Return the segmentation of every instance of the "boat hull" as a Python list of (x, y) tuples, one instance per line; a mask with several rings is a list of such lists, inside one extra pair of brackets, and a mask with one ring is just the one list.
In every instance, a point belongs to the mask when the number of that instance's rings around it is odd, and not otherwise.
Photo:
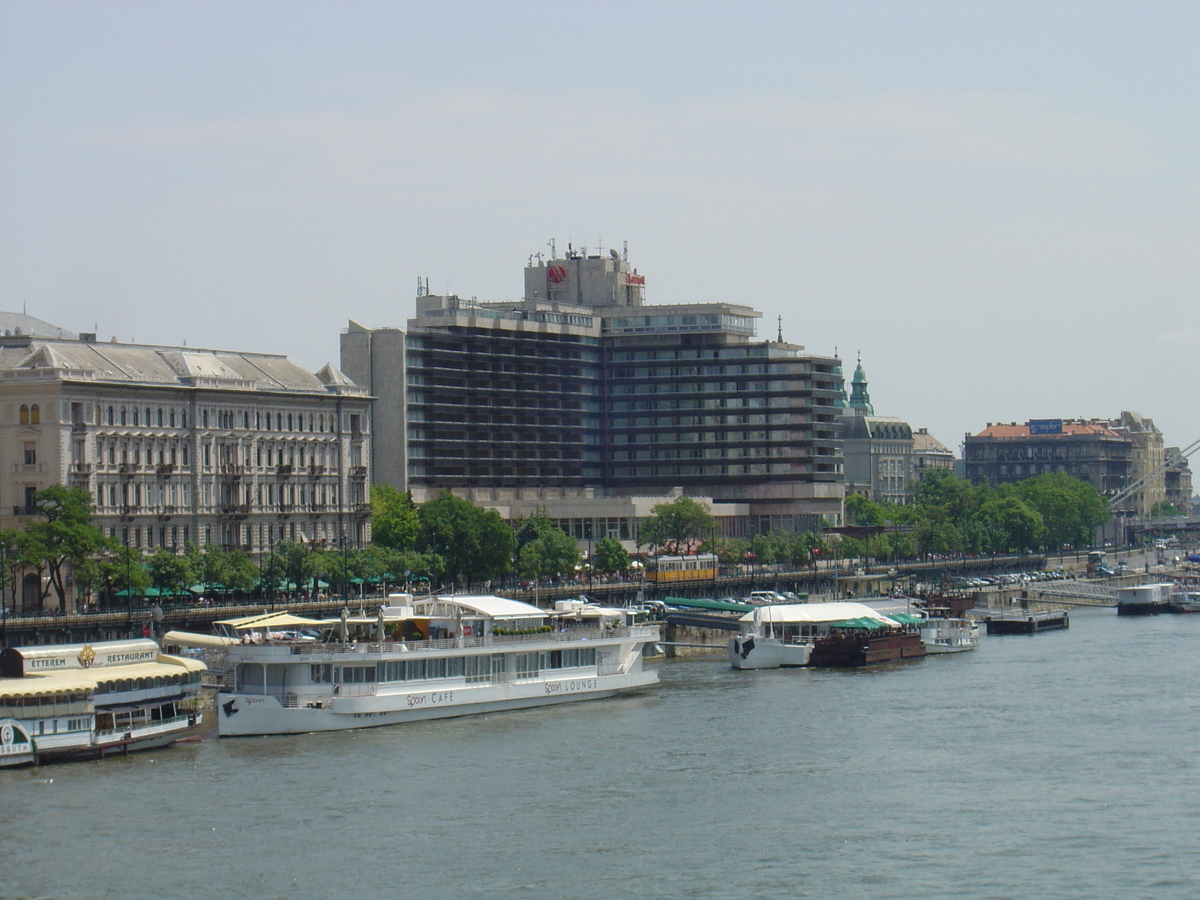
[(808, 665), (812, 649), (811, 643), (783, 643), (776, 638), (747, 635), (739, 635), (729, 640), (728, 653), (730, 665), (736, 669), (768, 669), (788, 667), (802, 667)]
[(566, 678), (478, 685), (440, 685), (435, 689), (410, 689), (359, 697), (335, 697), (318, 705), (287, 706), (274, 695), (219, 692), (216, 701), (219, 734), (223, 737), (324, 732), (387, 726), (419, 721), (523, 709), (564, 703), (606, 698), (651, 687), (659, 682), (654, 670), (639, 670), (621, 674), (603, 675), (592, 674)]
[[(101, 732), (87, 731), (41, 736), (32, 733), (27, 723), (20, 723), (15, 720), (0, 721), (0, 767), (106, 757), (168, 746), (198, 731), (203, 719), (199, 712), (178, 717), (175, 721), (153, 724), (120, 732)], [(13, 734), (12, 738), (5, 740), (5, 734)]]
[(923, 658), (927, 651), (918, 634), (912, 633), (900, 633), (878, 637), (838, 634), (819, 639), (815, 642), (809, 665), (819, 667), (852, 668), (899, 660)]

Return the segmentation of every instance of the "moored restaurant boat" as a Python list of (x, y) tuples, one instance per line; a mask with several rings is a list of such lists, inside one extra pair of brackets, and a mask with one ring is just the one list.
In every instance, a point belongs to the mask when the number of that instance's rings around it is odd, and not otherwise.
[(0, 655), (0, 767), (85, 756), (100, 756), (165, 746), (194, 730), (202, 721), (197, 706), (204, 663), (163, 654), (153, 640), (122, 641), (7, 648)]
[(220, 736), (243, 736), (344, 730), (600, 698), (649, 687), (658, 682), (657, 672), (643, 668), (643, 649), (659, 637), (656, 626), (619, 624), (609, 618), (588, 619), (575, 607), (556, 616), (529, 604), (489, 595), (447, 596), (412, 602), (404, 595), (405, 606), (382, 607), (376, 616), (323, 621), (265, 616), (219, 623), (242, 638), (226, 650), (229, 671), (216, 700)]
[(926, 653), (914, 626), (920, 622), (920, 617), (906, 614), (887, 615), (864, 603), (850, 602), (765, 605), (741, 617), (743, 631), (729, 640), (728, 653), (731, 666), (737, 669), (756, 669), (810, 666), (858, 666), (895, 659), (918, 658)]

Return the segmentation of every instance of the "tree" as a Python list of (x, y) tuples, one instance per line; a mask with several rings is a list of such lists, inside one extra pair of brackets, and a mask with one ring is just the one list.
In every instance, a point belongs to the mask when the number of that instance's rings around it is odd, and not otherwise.
[(433, 559), (441, 568), (438, 574), (453, 582), (461, 579), (469, 583), (501, 577), (511, 569), (514, 547), (513, 531), (495, 510), (479, 509), (466, 500), (443, 491), (438, 497), (421, 505), (417, 510), (422, 529), (417, 549), (424, 553), (433, 554)]
[(885, 507), (868, 499), (864, 496), (855, 494), (846, 498), (844, 504), (847, 516), (851, 519), (853, 524), (865, 526), (883, 526), (887, 520)]
[(143, 555), (136, 548), (113, 544), (107, 554), (91, 556), (79, 563), (75, 571), (76, 581), (83, 590), (90, 592), (94, 591), (110, 598), (121, 592), (130, 601), (133, 596), (144, 596), (147, 588), (151, 586), (151, 577), (144, 564)]
[(165, 593), (173, 595), (183, 594), (196, 580), (187, 557), (175, 554), (165, 548), (160, 548), (147, 562), (150, 578), (154, 587)]
[(1056, 473), (1036, 476), (1017, 483), (1016, 488), (1019, 495), (1041, 514), (1045, 527), (1045, 540), (1048, 546), (1056, 548), (1069, 544), (1086, 547), (1094, 542), (1097, 531), (1109, 518), (1108, 503), (1091, 485), (1069, 475)]
[(707, 504), (686, 496), (681, 496), (673, 501), (656, 505), (652, 510), (652, 514), (640, 524), (638, 540), (640, 544), (644, 544), (668, 554), (675, 555), (693, 551), (701, 542), (712, 537), (715, 527), (715, 520)]
[(927, 472), (920, 482), (915, 485), (912, 492), (913, 503), (919, 506), (939, 509), (955, 526), (960, 526), (971, 514), (978, 504), (974, 496), (976, 489), (970, 482), (955, 476), (950, 469), (936, 469)]
[(68, 570), (78, 569), (90, 558), (110, 552), (113, 544), (100, 529), (92, 524), (93, 506), (91, 493), (81, 487), (68, 488), (62, 485), (53, 485), (35, 494), (35, 506), (45, 519), (33, 521), (28, 527), (21, 549), (23, 558), (29, 567), (48, 576), (39, 598), (39, 608), (43, 607), (50, 589), (54, 590), (62, 609), (66, 609), (66, 575)]
[(629, 553), (617, 539), (606, 535), (597, 542), (595, 557), (595, 566), (602, 574), (613, 574), (622, 573), (628, 570), (630, 562)]
[(577, 542), (567, 534), (541, 510), (532, 516), (518, 522), (515, 532), (517, 570), (522, 576), (534, 578), (548, 577), (564, 573), (573, 574), (581, 558)]
[(744, 564), (747, 560), (747, 556), (751, 551), (749, 542), (740, 538), (727, 538), (723, 536), (717, 535), (701, 543), (698, 549), (702, 553), (712, 553), (717, 556), (718, 562), (721, 566)]
[[(304, 544), (299, 542), (286, 541), (273, 545), (274, 560), (268, 566), (278, 580), (284, 581), (285, 585), (294, 584), (296, 588), (302, 590), (312, 586), (316, 578), (326, 566), (326, 561)], [(330, 567), (341, 573), (341, 553), (337, 552), (338, 559)]]
[(374, 484), (370, 491), (372, 539), (374, 544), (398, 551), (410, 550), (416, 546), (421, 526), (416, 507), (409, 494), (400, 492), (393, 486), (386, 484)]
[(250, 592), (260, 583), (260, 571), (258, 567), (245, 552), (239, 549), (226, 551), (224, 585), (231, 590), (241, 592)]
[(1044, 526), (1041, 514), (1027, 502), (1016, 496), (991, 498), (981, 505), (975, 518), (980, 528), (979, 550), (995, 552), (1010, 550), (1020, 551), (1039, 547), (1044, 536)]

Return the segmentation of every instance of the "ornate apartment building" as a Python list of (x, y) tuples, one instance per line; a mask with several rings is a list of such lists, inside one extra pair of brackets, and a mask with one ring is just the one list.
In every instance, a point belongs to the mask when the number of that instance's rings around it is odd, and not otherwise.
[(904, 505), (909, 502), (911, 484), (917, 476), (914, 434), (910, 425), (899, 418), (875, 415), (868, 391), (868, 384), (860, 359), (852, 380), (851, 391), (840, 420), (847, 492), (860, 494), (874, 501)]
[(35, 492), (55, 483), (85, 486), (95, 496), (96, 523), (117, 540), (150, 553), (160, 547), (178, 550), (190, 542), (259, 552), (280, 541), (359, 545), (369, 540), (370, 422), (368, 393), (328, 365), (315, 375), (280, 355), (96, 342), (93, 335), (44, 337), (27, 331), (0, 337), (0, 527), (15, 527), (32, 514)]
[(991, 423), (977, 435), (966, 435), (964, 442), (964, 461), (967, 478), (973, 482), (1011, 483), (1042, 474), (1063, 473), (1090, 483), (1101, 496), (1112, 496), (1129, 486), (1131, 477), (1132, 444), (1128, 437), (1118, 433), (1105, 421), (1056, 420), (1031, 420), (1025, 423)]

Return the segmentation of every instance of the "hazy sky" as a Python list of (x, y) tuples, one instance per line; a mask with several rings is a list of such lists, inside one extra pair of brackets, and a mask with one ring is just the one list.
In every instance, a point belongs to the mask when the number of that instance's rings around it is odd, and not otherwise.
[(845, 358), (848, 379), (861, 349), (877, 414), (901, 416), (953, 446), (989, 422), (1141, 412), (1154, 418), (1171, 445), (1200, 439), (1196, 399), (1200, 360), (1200, 2), (709, 3), (27, 2), (0, 1), (0, 307), (119, 339), (281, 352), (312, 369), (338, 359), (338, 334), (350, 317), (371, 326), (405, 325), (420, 276), (433, 290), (492, 300), (519, 298), (526, 259), (549, 243), (621, 247), (646, 278), (648, 303), (733, 301), (761, 309), (760, 337), (774, 337), (780, 315), (785, 338)]

